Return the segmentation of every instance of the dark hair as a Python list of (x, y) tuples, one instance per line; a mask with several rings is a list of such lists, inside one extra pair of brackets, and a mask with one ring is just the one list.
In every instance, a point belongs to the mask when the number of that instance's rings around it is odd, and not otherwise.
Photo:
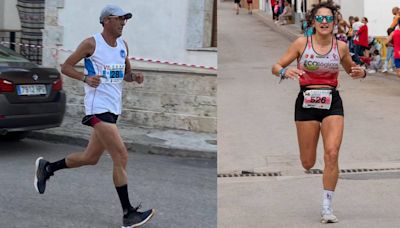
[(387, 34), (390, 35), (394, 30), (394, 28), (388, 28), (387, 30)]
[(359, 21), (359, 17), (357, 15), (355, 18), (354, 16), (354, 21), (357, 22)]
[(368, 19), (365, 17), (362, 18), (367, 22), (368, 22)]
[(378, 50), (374, 50), (374, 54), (377, 55), (379, 55), (380, 54)]
[(310, 13), (309, 22), (311, 24), (312, 24), (312, 20), (314, 20), (314, 18), (318, 10), (322, 8), (326, 8), (330, 10), (331, 11), (333, 16), (334, 16), (334, 20), (336, 20), (336, 16), (338, 11), (340, 8), (340, 6), (335, 4), (332, 2), (322, 2), (318, 4), (313, 4), (312, 7), (313, 7)]
[[(322, 2), (318, 4), (313, 4), (312, 7), (313, 7), (308, 15), (309, 16), (305, 18), (307, 19), (309, 25), (312, 25), (313, 19), (314, 21), (315, 16), (319, 9), (324, 8), (331, 10), (332, 14), (334, 17), (334, 21), (336, 21), (336, 17), (337, 13), (340, 8), (340, 6), (335, 4), (332, 2)], [(313, 33), (315, 34), (315, 29), (314, 27)]]

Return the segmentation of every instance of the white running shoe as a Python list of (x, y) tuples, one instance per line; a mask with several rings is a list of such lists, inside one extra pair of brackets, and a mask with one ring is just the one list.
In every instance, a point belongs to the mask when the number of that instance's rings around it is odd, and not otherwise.
[(328, 223), (337, 223), (338, 221), (337, 217), (333, 214), (333, 210), (330, 208), (326, 209), (323, 209), (321, 213), (321, 223), (325, 224)]
[(380, 72), (385, 73), (387, 73), (388, 70), (386, 69), (384, 69)]
[(377, 73), (375, 72), (377, 71), (370, 69), (372, 70), (368, 70), (368, 73), (371, 74)]

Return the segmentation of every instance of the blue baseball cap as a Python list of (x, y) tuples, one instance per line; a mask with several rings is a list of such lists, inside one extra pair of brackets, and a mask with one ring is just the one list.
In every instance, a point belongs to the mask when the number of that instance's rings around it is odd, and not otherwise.
[(132, 18), (132, 13), (125, 12), (123, 9), (115, 5), (107, 4), (102, 10), (100, 14), (99, 20), (100, 18), (100, 23), (102, 23), (105, 17), (110, 16), (124, 16), (126, 20)]

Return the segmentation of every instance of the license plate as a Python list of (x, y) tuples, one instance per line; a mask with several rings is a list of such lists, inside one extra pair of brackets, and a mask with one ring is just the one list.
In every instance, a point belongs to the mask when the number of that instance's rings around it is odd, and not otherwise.
[(35, 95), (44, 95), (47, 93), (46, 90), (46, 86), (42, 84), (37, 84), (39, 85), (17, 85), (17, 91), (18, 95), (28, 95), (26, 96)]

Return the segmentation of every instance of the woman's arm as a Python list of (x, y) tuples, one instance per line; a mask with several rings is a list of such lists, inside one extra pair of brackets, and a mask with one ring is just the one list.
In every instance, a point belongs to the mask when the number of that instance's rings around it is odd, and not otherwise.
[[(304, 49), (307, 42), (307, 38), (305, 37), (301, 37), (297, 39), (296, 39), (284, 54), (279, 60), (277, 63), (272, 66), (272, 73), (277, 76), (281, 76), (279, 74), (282, 69), (285, 68), (298, 58)], [(285, 74), (286, 77), (294, 78), (304, 73), (304, 72), (296, 68), (291, 67), (293, 68), (287, 68)]]
[(341, 41), (338, 41), (339, 53), (341, 57), (341, 64), (345, 70), (353, 79), (362, 78), (366, 77), (366, 72), (362, 67), (355, 64), (352, 59), (348, 48), (347, 44)]

